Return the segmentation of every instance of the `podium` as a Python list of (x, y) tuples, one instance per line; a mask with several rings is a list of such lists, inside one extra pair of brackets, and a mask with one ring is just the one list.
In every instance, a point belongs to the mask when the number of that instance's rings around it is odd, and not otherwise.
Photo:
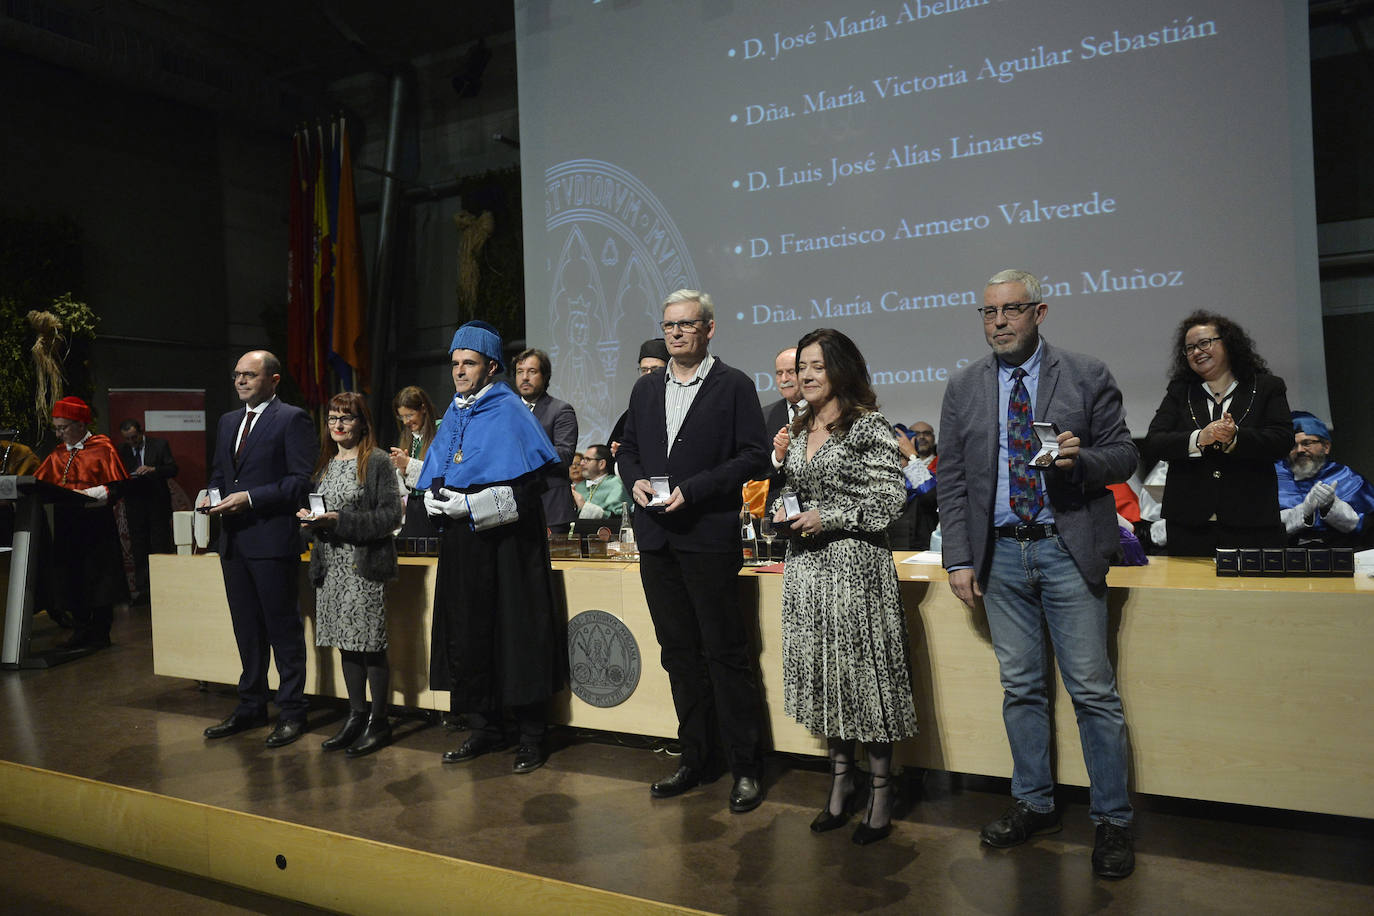
[(29, 655), (30, 631), (37, 585), (38, 539), (43, 533), (42, 514), (44, 505), (55, 504), (72, 505), (95, 502), (91, 497), (32, 477), (32, 476), (0, 476), (0, 500), (15, 500), (15, 523), (2, 642), (0, 646), (0, 669), (45, 668), (88, 654), (81, 650), (69, 650), (42, 656)]

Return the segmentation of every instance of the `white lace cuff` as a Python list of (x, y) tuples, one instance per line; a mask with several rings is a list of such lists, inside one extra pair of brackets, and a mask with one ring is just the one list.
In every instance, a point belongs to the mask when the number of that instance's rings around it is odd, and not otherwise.
[(513, 489), (508, 486), (499, 486), (485, 489), (468, 495), (467, 502), (470, 513), (470, 521), (474, 530), (480, 531), (518, 521), (519, 515)]

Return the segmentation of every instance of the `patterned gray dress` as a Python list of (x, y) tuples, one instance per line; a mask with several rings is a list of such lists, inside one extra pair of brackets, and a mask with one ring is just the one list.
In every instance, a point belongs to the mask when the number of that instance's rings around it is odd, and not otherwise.
[[(383, 600), (385, 583), (364, 578), (354, 568), (354, 546), (331, 537), (315, 537), (313, 549), (322, 552), (326, 573), (316, 595), (316, 646), (332, 646), (351, 651), (384, 651), (388, 646)], [(318, 487), (330, 511), (345, 511), (363, 508), (364, 488), (357, 480), (356, 459), (340, 460), (331, 460)]]
[(889, 425), (882, 415), (874, 411), (858, 418), (845, 436), (832, 435), (807, 462), (807, 432), (793, 437), (784, 463), (788, 486), (798, 492), (804, 509), (819, 509), (824, 531), (809, 539), (789, 539), (783, 584), (783, 662), (785, 711), (816, 735), (868, 742), (896, 741), (917, 734), (908, 657), (908, 637), (895, 568), (883, 531), (904, 507), (905, 490), (899, 465), (899, 451)]

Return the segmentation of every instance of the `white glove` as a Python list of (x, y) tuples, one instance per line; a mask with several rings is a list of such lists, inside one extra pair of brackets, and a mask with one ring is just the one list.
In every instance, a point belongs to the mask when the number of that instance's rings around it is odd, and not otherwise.
[(107, 487), (103, 485), (98, 485), (93, 487), (87, 488), (80, 491), (85, 495), (93, 498), (97, 501), (91, 506), (92, 508), (106, 505), (108, 501), (109, 492)]
[(456, 519), (464, 519), (468, 517), (469, 513), (467, 498), (462, 494), (448, 488), (440, 488), (440, 493), (445, 499), (437, 499), (427, 490), (424, 495), (424, 504), (428, 516), (436, 518), (444, 516)]
[[(1359, 516), (1351, 506), (1344, 501), (1333, 497), (1331, 505), (1322, 512), (1323, 519), (1330, 528), (1342, 533), (1349, 533), (1355, 530), (1359, 523)], [(1317, 486), (1325, 486), (1324, 483)]]
[(1150, 527), (1150, 539), (1155, 546), (1162, 547), (1167, 546), (1167, 542), (1166, 519), (1161, 519), (1152, 523)]
[(1335, 499), (1335, 488), (1325, 482), (1318, 482), (1313, 487), (1304, 501), (1310, 501), (1317, 510), (1324, 512), (1331, 507)]
[(1306, 527), (1310, 526), (1311, 522), (1305, 515), (1305, 506), (1302, 502), (1286, 509), (1280, 510), (1280, 518), (1288, 535), (1292, 535)]

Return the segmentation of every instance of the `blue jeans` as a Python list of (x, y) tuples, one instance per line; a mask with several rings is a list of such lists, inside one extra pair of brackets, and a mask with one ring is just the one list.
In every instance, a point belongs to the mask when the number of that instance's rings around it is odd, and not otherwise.
[(1058, 535), (1033, 542), (995, 537), (990, 573), (984, 593), (984, 602), (1004, 692), (1003, 714), (1014, 764), (1011, 794), (1041, 814), (1054, 809), (1050, 748), (1053, 731), (1048, 694), (1048, 661), (1043, 632), (1048, 628), (1060, 674), (1074, 705), (1090, 787), (1090, 817), (1095, 821), (1129, 827), (1134, 815), (1127, 794), (1127, 745), (1124, 715), (1107, 649), (1107, 610), (1105, 586), (1096, 589), (1084, 580)]

